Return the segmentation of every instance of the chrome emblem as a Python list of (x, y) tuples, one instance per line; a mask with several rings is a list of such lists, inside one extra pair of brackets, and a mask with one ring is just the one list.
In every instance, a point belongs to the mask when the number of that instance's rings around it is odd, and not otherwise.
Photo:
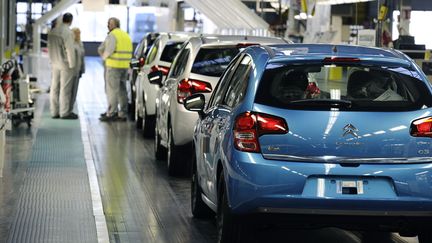
[(344, 132), (342, 136), (344, 137), (348, 135), (349, 134), (355, 137), (356, 138), (358, 138), (358, 133), (357, 135), (358, 129), (351, 124), (348, 124), (344, 126), (343, 130)]
[(268, 150), (272, 152), (275, 152), (280, 150), (280, 148), (279, 147), (270, 145), (269, 147), (268, 145)]

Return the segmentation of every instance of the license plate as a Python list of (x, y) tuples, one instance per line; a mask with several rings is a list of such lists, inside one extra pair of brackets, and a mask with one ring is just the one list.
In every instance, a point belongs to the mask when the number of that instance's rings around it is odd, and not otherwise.
[(362, 194), (364, 193), (363, 186), (363, 181), (361, 180), (355, 180), (357, 181), (351, 180), (337, 180), (336, 192), (339, 194), (349, 194), (353, 195)]

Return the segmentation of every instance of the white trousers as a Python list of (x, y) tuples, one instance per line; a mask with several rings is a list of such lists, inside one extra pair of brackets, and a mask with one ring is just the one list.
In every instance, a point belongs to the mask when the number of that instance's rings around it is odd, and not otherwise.
[(71, 104), (71, 99), (73, 83), (74, 74), (73, 69), (59, 69), (52, 67), (52, 77), (50, 91), (50, 110), (52, 116), (58, 116), (63, 117), (67, 116), (71, 113), (73, 108)]

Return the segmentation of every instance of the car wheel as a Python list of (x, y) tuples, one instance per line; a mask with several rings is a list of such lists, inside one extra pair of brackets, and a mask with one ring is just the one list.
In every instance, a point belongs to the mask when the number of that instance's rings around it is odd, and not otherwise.
[(218, 197), (218, 201), (216, 219), (217, 228), (218, 236), (218, 243), (226, 243), (241, 242), (240, 240), (243, 234), (242, 233), (244, 226), (242, 222), (236, 216), (232, 214), (228, 204), (228, 201), (225, 188), (225, 182), (223, 173), (219, 176)]
[(137, 100), (135, 102), (135, 121), (136, 127), (137, 129), (141, 129), (142, 127), (142, 117), (140, 117), (139, 112), (139, 104)]
[(158, 126), (156, 122), (155, 127), (155, 131), (154, 148), (155, 157), (157, 160), (161, 160), (166, 159), (167, 152), (165, 148), (161, 145), (160, 140), (160, 136), (158, 130)]
[(197, 162), (196, 158), (195, 153), (193, 153), (192, 158), (192, 165), (191, 186), (191, 210), (194, 217), (202, 219), (206, 218), (210, 218), (214, 216), (214, 212), (206, 205), (202, 199), (202, 190), (198, 180), (197, 169)]
[(148, 138), (153, 136), (153, 131), (155, 130), (151, 128), (153, 127), (154, 128), (154, 123), (153, 118), (150, 118), (147, 114), (145, 104), (143, 104), (142, 112), (143, 116), (141, 120), (142, 124), (141, 126), (143, 130), (143, 135)]
[(421, 243), (428, 243), (432, 242), (432, 232), (428, 231), (423, 231), (418, 234), (418, 242)]
[[(130, 109), (129, 110), (129, 114), (131, 118), (135, 119), (136, 117), (134, 113), (136, 110), (136, 95), (134, 82), (131, 81), (130, 83), (131, 99)], [(131, 78), (133, 78), (137, 75), (135, 75)]]
[(167, 155), (167, 160), (168, 174), (172, 176), (178, 174), (178, 166), (180, 163), (179, 158), (180, 156), (178, 147), (174, 144), (172, 128), (170, 127), (169, 126), (168, 135), (168, 139), (167, 144), (168, 142)]

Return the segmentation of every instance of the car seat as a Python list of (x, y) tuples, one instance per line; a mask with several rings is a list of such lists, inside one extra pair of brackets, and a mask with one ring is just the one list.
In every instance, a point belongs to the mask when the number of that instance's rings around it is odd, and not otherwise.
[(352, 72), (348, 79), (347, 84), (347, 96), (351, 98), (368, 98), (367, 86), (371, 81), (372, 77), (370, 73), (366, 71), (362, 70), (357, 70)]
[(391, 75), (387, 72), (379, 70), (372, 70), (369, 72), (361, 70), (353, 71), (348, 80), (347, 89), (347, 96), (353, 98), (366, 98), (372, 100), (376, 99), (386, 92), (388, 97), (391, 93), (392, 99), (396, 99), (401, 100), (402, 98), (398, 93), (398, 88), (396, 82), (392, 79)]
[(295, 70), (290, 70), (281, 76), (279, 84), (276, 91), (278, 93), (277, 97), (290, 100), (297, 99), (301, 99), (304, 97), (306, 89), (308, 85), (308, 79), (307, 74), (301, 71)]

